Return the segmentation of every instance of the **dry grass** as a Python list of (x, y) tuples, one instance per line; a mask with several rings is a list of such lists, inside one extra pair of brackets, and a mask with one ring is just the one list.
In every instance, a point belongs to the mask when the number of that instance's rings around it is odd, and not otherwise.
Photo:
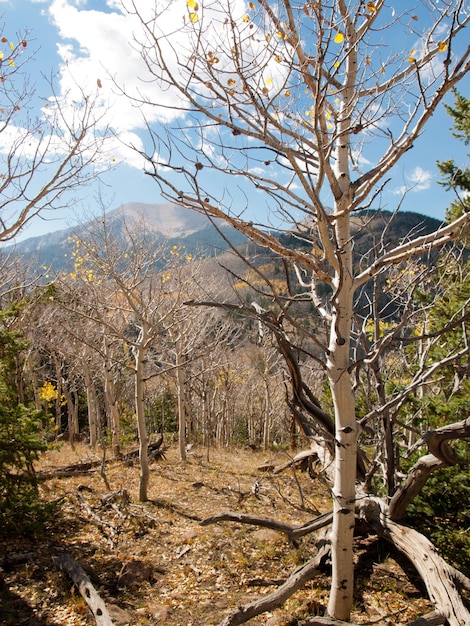
[[(329, 509), (328, 495), (321, 481), (311, 481), (307, 473), (289, 470), (280, 475), (260, 474), (259, 467), (267, 461), (277, 466), (288, 458), (281, 452), (256, 452), (246, 449), (212, 451), (208, 461), (205, 450), (192, 449), (186, 464), (180, 462), (175, 449), (169, 449), (165, 458), (152, 466), (149, 502), (143, 505), (136, 502), (138, 468), (111, 461), (107, 467), (106, 476), (112, 491), (127, 490), (131, 502), (116, 501), (114, 508), (102, 504), (101, 497), (108, 491), (98, 470), (83, 476), (50, 479), (41, 484), (45, 498), (64, 498), (61, 521), (41, 537), (15, 541), (1, 547), (7, 555), (23, 552), (33, 553), (25, 563), (6, 569), (0, 593), (0, 624), (40, 626), (50, 625), (65, 626), (94, 624), (94, 620), (69, 580), (54, 565), (53, 556), (61, 552), (68, 552), (81, 564), (108, 605), (113, 605), (120, 624), (166, 624), (174, 626), (210, 626), (218, 624), (232, 608), (270, 592), (312, 553), (313, 537), (306, 537), (297, 548), (279, 534), (236, 523), (221, 523), (202, 527), (199, 521), (218, 512), (230, 510), (272, 517), (298, 526)], [(404, 624), (430, 607), (422, 598), (414, 578), (372, 538), (359, 545), (356, 607), (353, 615), (354, 623)], [(296, 625), (309, 615), (322, 614), (327, 601), (328, 577), (326, 572), (320, 574), (281, 609), (252, 620), (249, 624)], [(73, 451), (65, 444), (61, 449), (50, 451), (43, 458), (38, 469), (50, 470), (94, 458), (83, 444)], [(138, 561), (138, 572), (146, 572), (145, 581), (132, 580), (124, 586), (123, 565)], [(262, 481), (258, 497), (250, 491), (255, 480)], [(90, 506), (94, 517), (90, 517), (83, 500)]]

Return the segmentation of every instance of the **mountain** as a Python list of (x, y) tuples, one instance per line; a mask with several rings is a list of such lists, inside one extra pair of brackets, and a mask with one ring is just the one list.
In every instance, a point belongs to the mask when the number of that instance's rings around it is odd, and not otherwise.
[[(204, 214), (170, 203), (151, 204), (137, 203), (128, 203), (106, 213), (105, 216), (107, 228), (112, 231), (119, 231), (123, 226), (124, 221), (127, 225), (142, 226), (148, 235), (154, 236), (156, 243), (166, 240), (170, 248), (174, 245), (183, 246), (188, 253), (211, 256), (229, 247), (218, 229), (236, 246), (246, 241), (244, 236), (221, 220), (217, 220), (214, 225)], [(53, 272), (71, 269), (71, 252), (73, 248), (72, 238), (85, 235), (95, 222), (99, 224), (99, 218), (95, 218), (83, 225), (57, 231), (37, 237), (33, 237), (4, 248), (5, 253), (21, 258), (25, 263), (37, 268), (46, 267)]]
[[(105, 214), (107, 229), (117, 234), (122, 231), (123, 223), (140, 227), (158, 243), (166, 240), (168, 246), (184, 247), (187, 253), (199, 256), (218, 256), (226, 266), (240, 265), (234, 256), (221, 254), (229, 248), (224, 236), (235, 246), (246, 245), (240, 252), (249, 256), (255, 265), (270, 262), (277, 266), (276, 255), (247, 241), (246, 237), (220, 219), (214, 225), (204, 214), (170, 203), (150, 204), (129, 203)], [(354, 239), (355, 263), (360, 267), (373, 261), (374, 250), (379, 243), (388, 248), (409, 238), (429, 233), (438, 229), (442, 222), (421, 214), (412, 212), (362, 211), (352, 216), (351, 222)], [(71, 271), (73, 262), (71, 257), (74, 235), (84, 236), (96, 221), (98, 227), (102, 218), (95, 218), (84, 225), (58, 231), (38, 237), (30, 238), (3, 250), (19, 257), (34, 270), (47, 266), (50, 272)], [(311, 249), (312, 241), (307, 234), (301, 239), (286, 231), (278, 237), (287, 246), (305, 246), (306, 250)], [(240, 266), (239, 273), (244, 274)]]

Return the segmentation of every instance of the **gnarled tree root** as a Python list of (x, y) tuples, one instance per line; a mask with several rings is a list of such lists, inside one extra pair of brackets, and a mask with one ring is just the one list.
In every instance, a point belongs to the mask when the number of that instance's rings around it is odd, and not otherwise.
[(415, 530), (392, 521), (389, 517), (386, 505), (377, 498), (367, 498), (359, 504), (360, 512), (374, 531), (394, 545), (400, 552), (406, 556), (418, 572), (426, 587), (430, 599), (434, 604), (438, 613), (444, 615), (449, 626), (468, 626), (470, 622), (470, 613), (466, 607), (457, 588), (468, 588), (469, 580), (442, 559), (433, 544), (425, 537)]

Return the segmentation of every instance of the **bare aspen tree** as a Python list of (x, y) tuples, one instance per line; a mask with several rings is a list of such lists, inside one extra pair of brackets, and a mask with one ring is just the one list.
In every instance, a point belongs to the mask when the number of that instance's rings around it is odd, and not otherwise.
[[(97, 175), (97, 162), (103, 169), (102, 152), (107, 132), (102, 118), (96, 114), (95, 97), (80, 90), (81, 97), (80, 102), (71, 102), (66, 95), (60, 97), (55, 94), (53, 81), (45, 84), (52, 96), (42, 102), (27, 70), (34, 60), (35, 52), (30, 50), (30, 34), (12, 36), (5, 27), (0, 45), (1, 58), (0, 103), (1, 114), (0, 127), (0, 242), (9, 242), (36, 216), (52, 209), (64, 209), (71, 200), (73, 191), (91, 182)], [(35, 108), (39, 114), (34, 115)]]
[[(470, 15), (465, 2), (420, 0), (413, 9), (382, 0), (293, 3), (289, 0), (250, 2), (188, 0), (185, 8), (180, 2), (155, 3), (145, 8), (131, 0), (123, 3), (129, 13), (140, 18), (142, 29), (134, 42), (155, 82), (155, 99), (142, 98), (142, 104), (160, 107), (161, 119), (175, 118), (165, 130), (149, 124), (148, 174), (154, 177), (165, 198), (228, 222), (258, 244), (269, 248), (297, 267), (298, 274), (326, 328), (322, 360), (331, 393), (334, 413), (334, 427), (322, 417), (334, 458), (333, 497), (333, 523), (331, 532), (332, 584), (327, 613), (333, 618), (348, 620), (353, 602), (353, 539), (357, 482), (359, 426), (356, 417), (352, 368), (352, 344), (355, 297), (363, 287), (388, 268), (460, 236), (470, 225), (468, 213), (431, 234), (411, 238), (358, 269), (353, 263), (353, 216), (361, 210), (380, 207), (380, 198), (392, 168), (410, 151), (448, 91), (470, 70), (470, 50), (467, 46)], [(462, 625), (469, 613), (453, 599), (438, 595), (433, 595), (451, 625)], [(271, 233), (276, 226), (309, 243), (309, 247), (288, 245)], [(248, 197), (250, 188), (263, 193), (269, 213), (264, 211), (258, 194), (256, 211)], [(157, 95), (164, 90), (174, 95), (163, 104)], [(368, 508), (383, 516), (387, 507)]]

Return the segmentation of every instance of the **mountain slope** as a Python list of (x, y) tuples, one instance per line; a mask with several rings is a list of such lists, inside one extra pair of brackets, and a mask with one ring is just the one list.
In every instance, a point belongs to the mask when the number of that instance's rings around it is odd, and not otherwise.
[[(125, 224), (145, 228), (146, 232), (154, 236), (156, 243), (166, 240), (170, 247), (174, 245), (184, 246), (187, 252), (210, 256), (228, 247), (227, 243), (217, 230), (220, 229), (236, 246), (247, 239), (220, 220), (215, 227), (203, 214), (169, 203), (153, 204), (129, 203), (105, 214), (107, 228), (114, 231), (120, 231)], [(83, 236), (96, 220), (99, 225), (100, 219), (96, 218), (81, 226), (65, 229), (37, 237), (30, 238), (11, 246), (4, 248), (5, 253), (19, 257), (34, 269), (45, 267), (51, 272), (70, 271), (72, 263), (71, 256), (74, 245), (72, 240), (79, 236)]]

